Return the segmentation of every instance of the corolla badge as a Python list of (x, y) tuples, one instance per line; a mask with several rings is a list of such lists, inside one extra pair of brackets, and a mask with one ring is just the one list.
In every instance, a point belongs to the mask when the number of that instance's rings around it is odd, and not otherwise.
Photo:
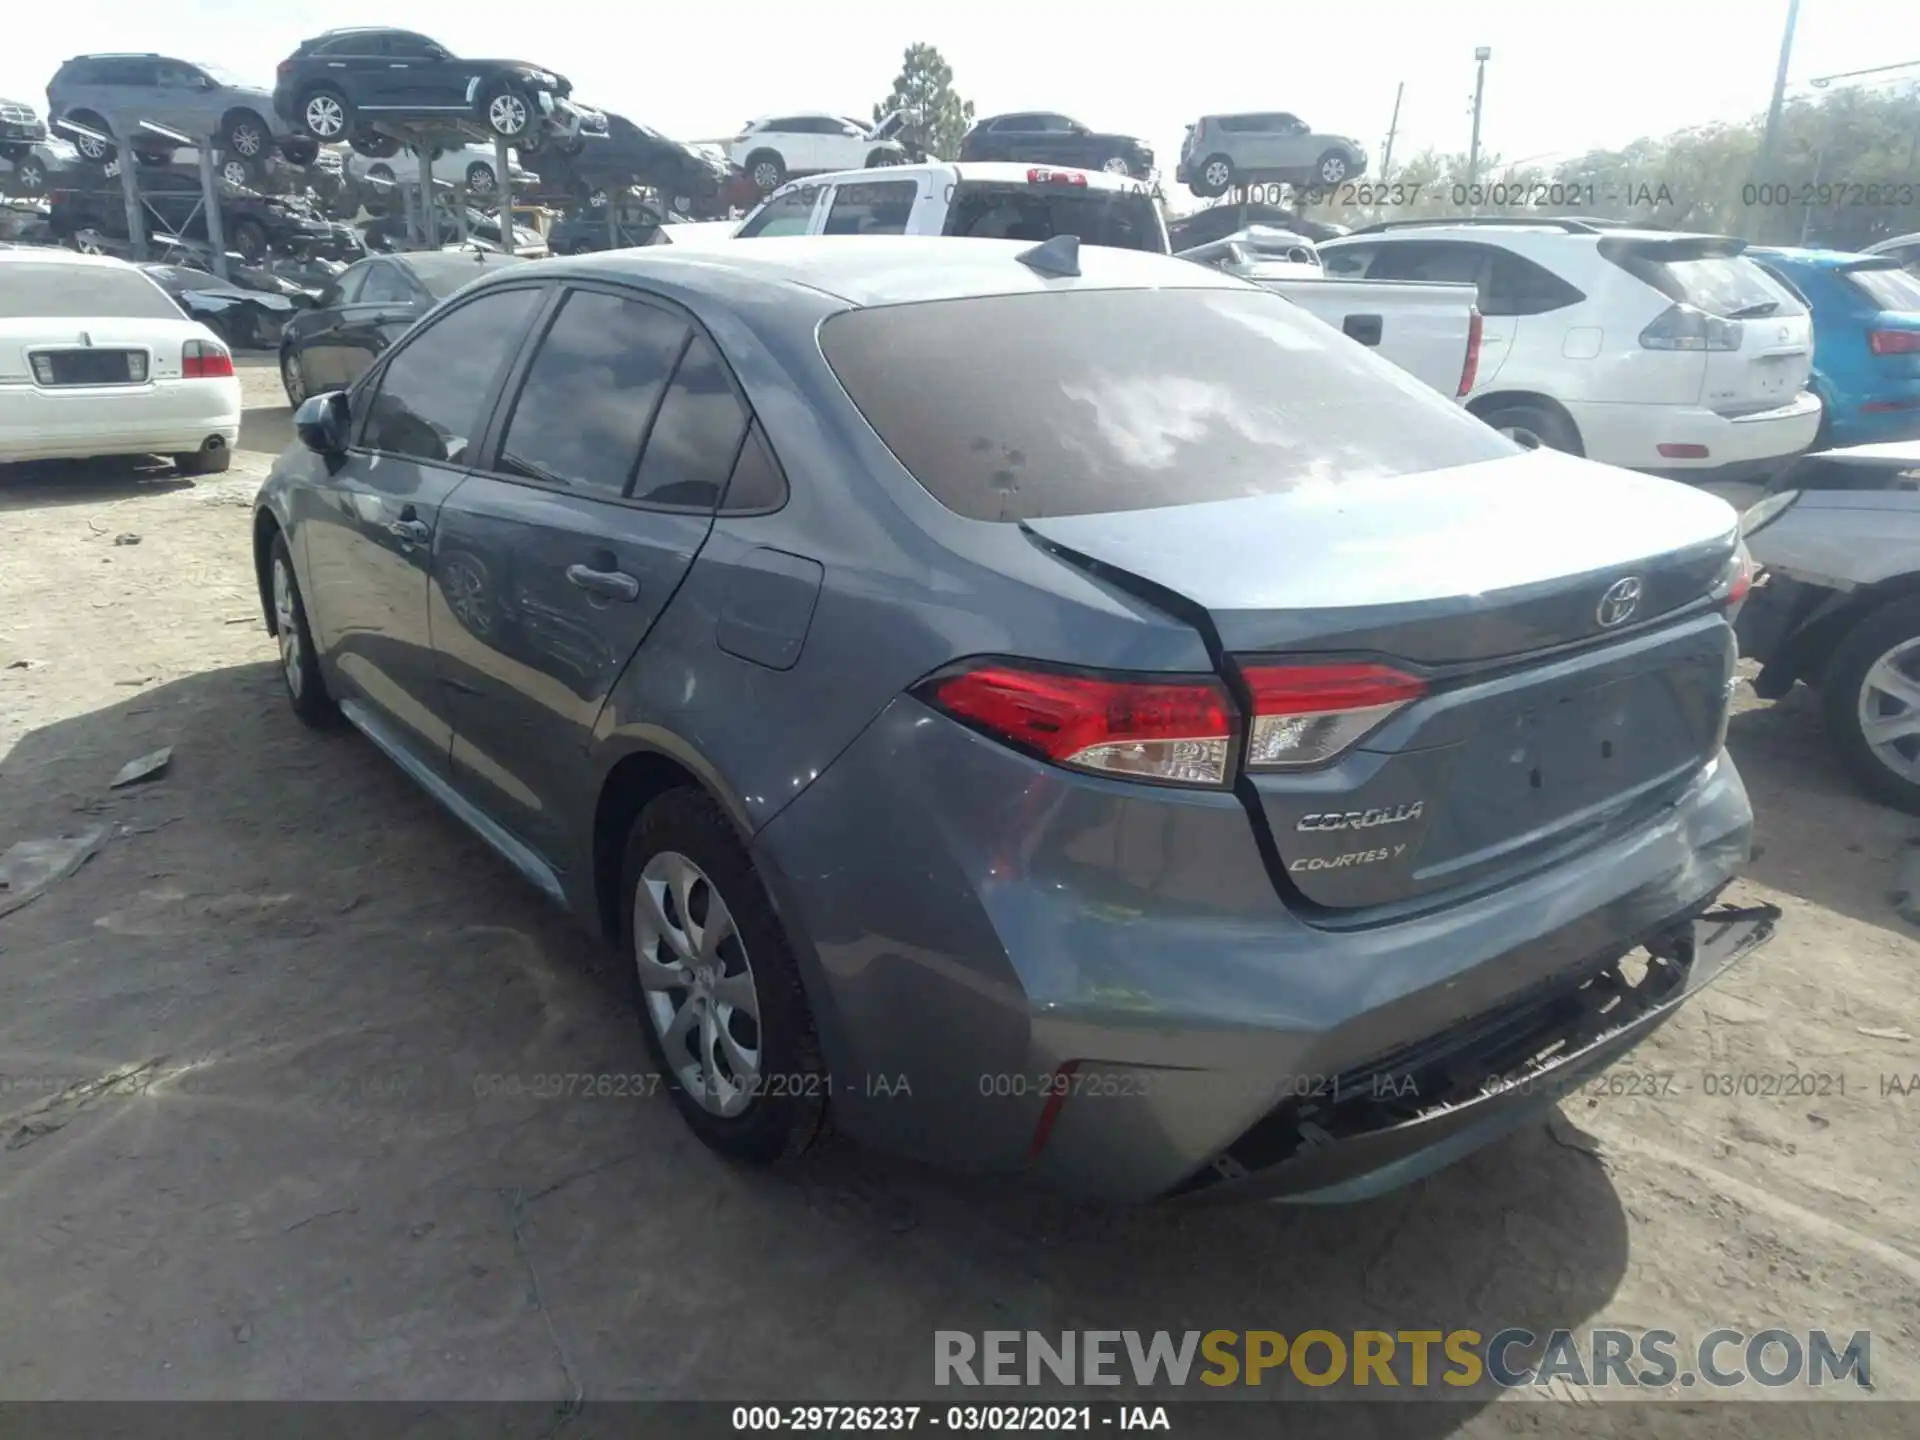
[(1642, 595), (1642, 580), (1636, 576), (1628, 576), (1614, 582), (1601, 596), (1594, 615), (1601, 628), (1612, 628), (1624, 623), (1635, 614)]

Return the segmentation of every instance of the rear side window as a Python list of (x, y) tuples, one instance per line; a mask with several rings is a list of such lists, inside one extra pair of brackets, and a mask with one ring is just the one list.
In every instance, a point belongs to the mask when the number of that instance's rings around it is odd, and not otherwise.
[(1920, 312), (1920, 277), (1907, 270), (1895, 268), (1850, 271), (1846, 278), (1882, 310)]
[(836, 235), (905, 235), (919, 188), (917, 180), (902, 180), (836, 186), (825, 224), (825, 233)]
[(712, 509), (717, 506), (733, 468), (750, 417), (733, 390), (726, 366), (711, 342), (697, 335), (680, 363), (647, 438), (646, 449), (632, 494), (634, 499), (655, 505)]
[(182, 314), (172, 298), (147, 276), (135, 270), (107, 266), (9, 262), (0, 265), (0, 316), (24, 318), (108, 317), (134, 319), (179, 319)]
[(854, 402), (901, 463), (944, 506), (970, 519), (1004, 521), (1193, 504), (1320, 485), (1330, 488), (1514, 455), (1513, 443), (1392, 365), (1347, 342), (1273, 293), (1236, 289), (1076, 290), (974, 298), (847, 311), (822, 326), (821, 349)]
[(495, 467), (500, 473), (612, 495), (622, 495), (639, 459), (643, 435), (686, 338), (688, 324), (656, 306), (597, 292), (577, 291), (569, 295), (541, 342), (513, 411)]
[(1084, 244), (1161, 253), (1168, 251), (1165, 230), (1153, 201), (1146, 193), (1065, 186), (1016, 185), (997, 182), (964, 181), (955, 186), (945, 227), (948, 236), (1044, 241), (1060, 234), (1075, 234)]
[(540, 298), (539, 290), (526, 288), (497, 291), (477, 298), (414, 330), (382, 370), (360, 439), (364, 448), (424, 461), (457, 464), (466, 462), (468, 448), (484, 426), (486, 405), (502, 366), (518, 346)]
[(770, 198), (738, 231), (735, 238), (750, 238), (806, 234), (818, 193), (811, 185), (793, 189)]
[(1489, 270), (1480, 283), (1479, 308), (1487, 316), (1517, 316), (1543, 314), (1581, 302), (1586, 298), (1585, 293), (1536, 263), (1507, 251), (1496, 249), (1492, 252)]
[(750, 427), (733, 469), (722, 509), (725, 514), (764, 513), (779, 509), (786, 501), (788, 489), (784, 476), (768, 444), (757, 420)]

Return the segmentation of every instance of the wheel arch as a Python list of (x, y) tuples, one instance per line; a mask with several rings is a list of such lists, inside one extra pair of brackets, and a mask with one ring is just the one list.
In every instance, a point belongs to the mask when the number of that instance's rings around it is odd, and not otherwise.
[(274, 140), (273, 128), (268, 117), (255, 107), (242, 104), (236, 104), (228, 108), (222, 115), (220, 123), (220, 134), (225, 135), (232, 127), (236, 121), (244, 117), (258, 122), (263, 136), (263, 150), (273, 144)]
[(1802, 679), (1817, 689), (1826, 686), (1828, 664), (1849, 632), (1879, 610), (1891, 604), (1920, 597), (1920, 571), (1910, 571), (1840, 594), (1834, 594), (1819, 604), (1800, 622), (1764, 667), (1760, 680), (1766, 684), (1763, 698), (1777, 698)]
[(1503, 408), (1525, 406), (1542, 409), (1555, 415), (1564, 422), (1579, 441), (1584, 454), (1584, 437), (1576, 420), (1561, 402), (1543, 393), (1514, 389), (1489, 392), (1470, 399), (1464, 407), (1473, 415), (1484, 420), (1488, 414)]
[(269, 635), (277, 634), (271, 590), (271, 554), (274, 541), (286, 533), (279, 517), (269, 505), (263, 504), (256, 508), (253, 520), (253, 553), (256, 583), (262, 612), (263, 625)]
[(593, 911), (603, 937), (617, 945), (621, 929), (621, 870), (629, 831), (643, 809), (659, 796), (677, 788), (696, 788), (714, 800), (728, 819), (744, 848), (750, 846), (754, 832), (743, 804), (704, 758), (671, 736), (657, 735), (628, 743), (607, 766), (595, 801), (590, 849)]

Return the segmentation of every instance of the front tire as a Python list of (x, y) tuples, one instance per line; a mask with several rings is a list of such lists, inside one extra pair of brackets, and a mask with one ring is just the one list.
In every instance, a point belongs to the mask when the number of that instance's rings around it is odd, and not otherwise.
[[(110, 143), (87, 136), (72, 136), (71, 142), (80, 156), (91, 163), (104, 165), (112, 160), (117, 152), (117, 147)], [(111, 136), (111, 131), (103, 118), (92, 112), (78, 110), (66, 118), (103, 136)]]
[(644, 809), (630, 833), (624, 859), (622, 937), (645, 1041), (683, 1118), (703, 1143), (728, 1158), (765, 1166), (798, 1156), (820, 1138), (826, 1123), (828, 1082), (810, 1010), (791, 949), (751, 860), (719, 807), (702, 791), (685, 787), (659, 796)]
[(1866, 615), (1841, 641), (1821, 684), (1824, 717), (1837, 756), (1861, 788), (1879, 802), (1912, 814), (1920, 814), (1920, 677), (1920, 597), (1892, 602)]
[(297, 409), (308, 397), (308, 387), (296, 353), (288, 349), (281, 354), (280, 367), (284, 390), (288, 398), (290, 407)]
[(518, 140), (533, 127), (538, 113), (530, 100), (519, 88), (509, 85), (499, 85), (482, 97), (481, 113), (490, 132), (500, 138), (510, 141)]
[(315, 728), (328, 728), (340, 718), (338, 708), (327, 690), (319, 665), (301, 594), (284, 534), (276, 534), (270, 550), (269, 582), (276, 637), (280, 647), (282, 675), (294, 714), (304, 723)]

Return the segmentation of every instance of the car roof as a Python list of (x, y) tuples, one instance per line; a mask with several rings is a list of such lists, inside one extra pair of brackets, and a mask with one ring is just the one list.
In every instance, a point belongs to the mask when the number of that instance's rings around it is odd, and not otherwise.
[(1818, 268), (1833, 268), (1852, 264), (1871, 257), (1864, 252), (1847, 251), (1815, 247), (1791, 247), (1751, 246), (1744, 253), (1749, 256)]
[(680, 249), (658, 246), (531, 262), (542, 271), (643, 281), (696, 282), (702, 278), (766, 291), (769, 297), (796, 285), (863, 307), (1066, 289), (1241, 289), (1243, 283), (1205, 267), (1157, 253), (1084, 245), (1079, 248), (1080, 277), (1048, 277), (1019, 262), (1018, 255), (1034, 248), (1033, 242), (933, 236), (785, 236), (730, 242), (719, 248)]
[(1078, 174), (1084, 176), (1089, 189), (1147, 194), (1140, 182), (1129, 177), (1090, 168), (1026, 162), (984, 162), (962, 161), (850, 170), (798, 177), (792, 184), (817, 186), (838, 183), (857, 177), (868, 183), (879, 183), (890, 178), (916, 178), (929, 171), (950, 175), (953, 180), (1026, 186), (1037, 184), (1029, 179), (1030, 173), (1040, 171), (1056, 174)]
[(81, 268), (135, 268), (126, 261), (110, 256), (92, 255), (46, 246), (0, 252), (0, 261), (37, 261), (42, 263), (66, 265)]
[(1483, 241), (1495, 236), (1514, 235), (1533, 237), (1552, 236), (1575, 241), (1594, 241), (1602, 239), (1647, 240), (1651, 241), (1706, 240), (1724, 241), (1734, 238), (1709, 232), (1677, 231), (1602, 222), (1587, 230), (1569, 229), (1565, 223), (1551, 220), (1486, 225), (1441, 218), (1433, 221), (1409, 221), (1381, 229), (1365, 228), (1318, 243), (1322, 246), (1412, 238), (1474, 239)]
[(1920, 244), (1920, 231), (1887, 238), (1867, 248), (1866, 253), (1878, 253), (1885, 250), (1915, 244)]

